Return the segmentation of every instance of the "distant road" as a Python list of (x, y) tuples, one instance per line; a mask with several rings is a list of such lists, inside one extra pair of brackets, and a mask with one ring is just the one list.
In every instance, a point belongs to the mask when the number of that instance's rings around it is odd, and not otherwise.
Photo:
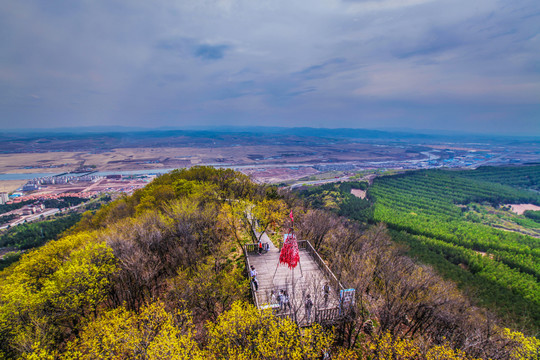
[(83, 190), (82, 192), (87, 192), (92, 191), (92, 190), (103, 182), (105, 181), (105, 179), (101, 179), (97, 181), (92, 183), (92, 184)]
[[(24, 222), (25, 221), (30, 222), (37, 219), (42, 216), (47, 217), (52, 215), (60, 211), (59, 209), (51, 209), (41, 213), (35, 214), (29, 216), (23, 217), (20, 219), (10, 224), (11, 226), (15, 226), (20, 224)], [(8, 227), (10, 225), (7, 225), (0, 227), (0, 229), (4, 229)]]
[[(505, 154), (501, 154), (490, 159), (488, 159), (474, 163), (468, 166), (466, 166), (463, 168), (475, 169), (481, 166), (488, 165), (494, 166), (502, 164), (496, 162), (505, 156)], [(504, 164), (506, 163), (501, 163)]]
[[(10, 224), (0, 227), (0, 230), (5, 229), (9, 226), (15, 226), (25, 222), (25, 221), (30, 222), (35, 220), (41, 217), (42, 215), (45, 219), (46, 218), (59, 212), (60, 210), (56, 208), (54, 209), (50, 209), (45, 211), (41, 213), (30, 215), (22, 218)], [(75, 209), (85, 205), (85, 203), (81, 203), (81, 204), (76, 205), (66, 209), (66, 211)]]
[(315, 185), (319, 185), (329, 183), (344, 181), (349, 181), (351, 177), (347, 176), (345, 177), (335, 178), (319, 180), (307, 181), (304, 182), (291, 185), (290, 188), (292, 189), (303, 186)]

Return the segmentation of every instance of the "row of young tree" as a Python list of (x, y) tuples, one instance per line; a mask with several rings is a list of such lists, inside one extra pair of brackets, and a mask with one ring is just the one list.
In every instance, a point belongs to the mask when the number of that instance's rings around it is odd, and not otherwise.
[(396, 175), (377, 178), (374, 183), (375, 187), (370, 188), (371, 195), (373, 196), (373, 200), (378, 200), (376, 187), (383, 187), (391, 189), (399, 193), (412, 191), (414, 195), (421, 195), (421, 197), (438, 201), (442, 200), (454, 204), (466, 204), (474, 202), (486, 202), (496, 205), (508, 203), (530, 203), (540, 205), (540, 195), (534, 192), (521, 189), (517, 189), (506, 185), (471, 179), (461, 176), (459, 172), (455, 172), (446, 170), (420, 170)]
[(540, 223), (540, 211), (526, 210), (523, 215), (528, 218), (533, 220), (536, 222)]
[(460, 171), (458, 175), (470, 178), (480, 180), (508, 185), (520, 188), (529, 189), (540, 191), (540, 165), (531, 165), (525, 166), (490, 167), (487, 166), (478, 168), (473, 171)]
[(489, 255), (483, 254), (443, 241), (423, 236), (413, 235), (407, 232), (391, 230), (393, 240), (407, 245), (411, 255), (417, 257), (423, 262), (434, 266), (440, 273), (454, 281), (480, 304), (485, 307), (493, 309), (510, 324), (529, 329), (530, 333), (537, 334), (540, 319), (540, 307), (537, 295), (539, 291), (538, 280), (535, 276), (522, 272), (509, 266), (500, 259), (501, 254)]
[[(312, 210), (291, 193), (253, 184), (247, 177), (230, 170), (197, 167), (164, 175), (132, 196), (120, 199), (92, 214), (87, 212), (68, 235), (24, 255), (19, 262), (0, 272), (0, 358), (47, 359), (282, 359), (318, 359), (330, 356), (336, 359), (379, 359), (388, 358), (413, 359), (469, 359), (473, 358), (510, 359), (527, 358), (540, 347), (538, 340), (496, 326), (487, 315), (475, 310), (453, 285), (441, 279), (430, 268), (417, 265), (393, 244), (384, 225), (365, 226), (322, 210)], [(290, 210), (294, 211), (299, 237), (311, 239), (342, 282), (357, 289), (354, 311), (333, 326), (302, 328), (287, 320), (281, 320), (246, 303), (249, 295), (241, 245), (253, 241), (251, 229), (247, 225), (246, 208), (269, 233), (279, 231)]]
[[(532, 237), (513, 232), (502, 231), (480, 223), (476, 223), (467, 211), (468, 201), (485, 202), (492, 204), (528, 202), (538, 203), (539, 195), (532, 192), (516, 189), (503, 185), (463, 178), (457, 172), (437, 171), (418, 171), (395, 176), (376, 179), (373, 186), (368, 190), (368, 196), (375, 201), (374, 219), (384, 221), (393, 229), (413, 235), (413, 239), (435, 253), (439, 253), (454, 265), (466, 266), (475, 277), (484, 281), (473, 282), (481, 287), (483, 283), (492, 283), (501, 288), (509, 289), (511, 292), (500, 296), (505, 305), (501, 307), (500, 312), (513, 308), (513, 313), (522, 313), (518, 304), (528, 303), (527, 309), (531, 308), (538, 312), (540, 308), (540, 241)], [(533, 316), (533, 322), (528, 326), (533, 331), (540, 329), (540, 317)], [(496, 296), (503, 292), (494, 292), (490, 297)]]

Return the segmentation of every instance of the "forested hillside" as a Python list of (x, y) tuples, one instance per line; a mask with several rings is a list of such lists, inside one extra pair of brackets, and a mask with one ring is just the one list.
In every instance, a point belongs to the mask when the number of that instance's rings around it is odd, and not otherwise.
[(82, 216), (78, 213), (74, 212), (55, 217), (53, 220), (47, 220), (34, 223), (25, 223), (9, 229), (0, 235), (0, 248), (7, 248), (11, 251), (0, 259), (0, 270), (15, 262), (20, 258), (22, 251), (40, 246), (50, 240), (55, 239), (62, 233), (77, 223)]
[[(40, 246), (53, 239), (58, 239), (64, 232), (72, 227), (81, 219), (81, 215), (80, 211), (94, 211), (99, 208), (102, 204), (110, 202), (110, 196), (105, 196), (91, 201), (78, 209), (61, 212), (57, 213), (51, 217), (37, 220), (32, 222), (19, 224), (0, 231), (0, 252), (3, 256), (0, 259), (0, 270), (19, 260), (23, 252)], [(49, 199), (42, 202), (47, 208), (67, 208), (88, 201), (87, 199), (82, 199), (74, 197), (66, 197), (59, 199)]]
[(505, 231), (494, 227), (497, 219), (510, 220), (521, 226), (539, 227), (532, 220), (511, 213), (508, 208), (501, 208), (502, 205), (523, 203), (540, 204), (540, 193), (508, 186), (501, 183), (534, 188), (538, 186), (538, 166), (529, 166), (522, 168), (508, 168), (498, 169), (484, 168), (474, 171), (442, 171), (438, 170), (416, 171), (394, 176), (378, 178), (368, 192), (368, 196), (375, 204), (374, 219), (388, 224), (395, 239), (410, 246), (414, 254), (434, 265), (446, 275), (460, 283), (461, 287), (472, 293), (482, 305), (497, 310), (499, 314), (528, 328), (534, 333), (540, 331), (540, 239), (513, 231)]
[[(352, 221), (340, 216), (340, 212), (314, 209), (289, 192), (252, 183), (247, 177), (231, 170), (196, 167), (163, 175), (132, 196), (122, 198), (93, 213), (87, 212), (69, 234), (23, 255), (19, 261), (0, 272), (0, 359), (320, 359), (329, 356), (333, 359), (520, 359), (537, 357), (540, 341), (508, 329), (486, 312), (473, 306), (453, 284), (440, 278), (431, 268), (416, 264), (393, 242), (384, 224), (368, 225), (363, 217), (371, 218), (372, 205), (346, 197), (363, 219)], [(254, 241), (246, 216), (246, 208), (258, 221), (274, 237), (282, 236), (283, 224), (292, 208), (299, 236), (313, 242), (341, 282), (356, 289), (355, 309), (335, 323), (301, 329), (289, 320), (281, 320), (266, 311), (260, 312), (250, 305), (249, 284), (245, 272), (242, 245)], [(511, 243), (517, 246), (530, 246), (520, 238)]]

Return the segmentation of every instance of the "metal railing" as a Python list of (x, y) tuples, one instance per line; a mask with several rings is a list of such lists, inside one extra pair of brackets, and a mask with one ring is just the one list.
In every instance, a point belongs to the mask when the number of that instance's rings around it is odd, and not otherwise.
[(274, 316), (280, 319), (288, 319), (294, 322), (296, 322), (295, 317), (296, 319), (295, 313), (291, 311), (290, 311), (286, 313), (274, 313)]
[(335, 289), (338, 294), (340, 290), (344, 290), (344, 288), (337, 278), (322, 259), (318, 253), (311, 244), (308, 240), (299, 240), (298, 243), (299, 249), (305, 249), (311, 256), (317, 264), (320, 269), (324, 274), (331, 284), (332, 288)]
[(319, 309), (315, 309), (315, 322), (322, 323), (328, 321), (332, 321), (337, 319), (341, 316), (339, 305), (338, 307), (330, 308)]
[(263, 248), (259, 249), (259, 245), (258, 243), (254, 243), (246, 244), (244, 246), (247, 252), (254, 252), (267, 253), (270, 249), (269, 243), (265, 242), (262, 243), (262, 247)]
[(252, 252), (257, 252), (258, 250), (258, 243), (249, 243), (244, 245), (244, 248), (247, 253)]

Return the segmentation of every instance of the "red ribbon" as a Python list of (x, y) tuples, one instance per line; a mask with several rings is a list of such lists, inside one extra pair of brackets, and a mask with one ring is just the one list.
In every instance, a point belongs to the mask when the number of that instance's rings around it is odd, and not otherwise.
[(294, 269), (297, 266), (300, 259), (298, 246), (295, 235), (293, 233), (289, 233), (281, 250), (279, 260), (280, 264), (287, 264), (290, 269)]

